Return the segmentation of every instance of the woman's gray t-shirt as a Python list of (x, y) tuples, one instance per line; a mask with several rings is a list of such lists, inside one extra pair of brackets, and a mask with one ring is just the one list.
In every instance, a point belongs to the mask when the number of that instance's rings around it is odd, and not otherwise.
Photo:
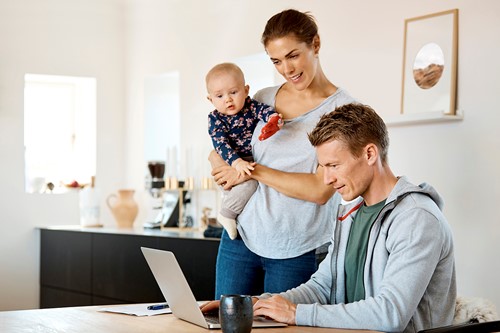
[[(275, 259), (293, 258), (315, 249), (328, 242), (331, 238), (334, 216), (334, 211), (340, 201), (340, 196), (334, 195), (325, 205), (321, 205), (289, 197), (264, 184), (259, 182), (258, 188), (251, 198), (238, 218), (238, 230), (247, 247), (259, 256)], [(315, 148), (310, 144), (307, 134), (314, 128), (322, 115), (332, 111), (338, 106), (356, 101), (344, 90), (339, 87), (336, 92), (324, 100), (320, 105), (304, 114), (292, 119), (287, 119), (282, 129), (271, 137), (263, 141), (257, 140), (264, 123), (260, 121), (254, 132), (252, 143), (254, 160), (259, 164), (278, 170), (294, 173), (315, 173), (318, 165)], [(258, 101), (275, 107), (275, 98), (280, 86), (264, 88), (256, 93), (254, 97)], [(304, 191), (310, 190), (304, 187)]]

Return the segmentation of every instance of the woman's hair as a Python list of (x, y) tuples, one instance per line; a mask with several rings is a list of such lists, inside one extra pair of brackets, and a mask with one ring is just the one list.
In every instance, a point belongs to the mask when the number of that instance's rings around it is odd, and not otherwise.
[(314, 18), (309, 12), (302, 12), (292, 9), (288, 9), (274, 15), (268, 20), (261, 38), (262, 44), (266, 47), (269, 41), (291, 35), (301, 42), (311, 45), (315, 36), (318, 35), (318, 28)]
[(387, 157), (389, 144), (389, 140), (387, 128), (381, 117), (369, 106), (355, 103), (351, 103), (338, 107), (333, 111), (322, 116), (313, 131), (307, 135), (309, 140), (314, 147), (335, 140), (337, 140), (345, 144), (354, 156), (359, 157), (363, 149), (367, 144), (372, 143), (378, 147), (380, 156), (383, 163), (387, 163)]

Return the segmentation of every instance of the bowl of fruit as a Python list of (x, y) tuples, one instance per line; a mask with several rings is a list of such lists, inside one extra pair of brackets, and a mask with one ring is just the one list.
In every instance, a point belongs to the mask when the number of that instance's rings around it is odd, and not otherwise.
[(80, 189), (84, 188), (87, 184), (79, 183), (78, 181), (74, 180), (69, 183), (64, 183), (64, 186), (69, 189)]

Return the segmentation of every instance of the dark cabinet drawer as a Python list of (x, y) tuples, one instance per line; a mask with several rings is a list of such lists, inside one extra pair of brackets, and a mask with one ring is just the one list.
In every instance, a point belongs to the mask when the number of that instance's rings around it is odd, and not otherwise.
[(171, 238), (159, 239), (159, 249), (171, 251), (175, 254), (177, 260), (193, 292), (196, 299), (201, 300), (209, 300), (214, 299), (215, 289), (215, 267), (219, 241), (205, 240), (179, 239)]
[(40, 282), (42, 286), (51, 286), (61, 289), (65, 289), (83, 293), (91, 293), (91, 243), (92, 235), (90, 234), (56, 230), (41, 230), (41, 234), (40, 275)]
[(71, 291), (42, 286), (40, 289), (40, 308), (66, 307), (78, 305), (79, 306), (87, 306), (94, 305), (92, 298), (90, 294), (84, 294)]
[(158, 239), (154, 237), (126, 235), (94, 234), (93, 241), (93, 251), (92, 255), (93, 267), (92, 277), (93, 283), (93, 294), (126, 302), (154, 302), (163, 299), (161, 292), (148, 266), (140, 249), (142, 246), (156, 248), (158, 243)]

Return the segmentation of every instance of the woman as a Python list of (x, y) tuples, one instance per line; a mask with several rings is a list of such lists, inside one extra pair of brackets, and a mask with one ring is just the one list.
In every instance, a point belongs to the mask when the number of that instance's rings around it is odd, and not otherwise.
[[(332, 110), (337, 106), (355, 101), (347, 92), (336, 86), (325, 76), (319, 61), (320, 39), (316, 23), (311, 15), (294, 10), (286, 10), (269, 18), (262, 36), (262, 44), (278, 72), (287, 80), (282, 85), (261, 90), (253, 97), (258, 101), (275, 107), (276, 111), (282, 115), (285, 123), (281, 130), (267, 140), (259, 141), (257, 137), (264, 123), (259, 123), (252, 138), (253, 154), (256, 164), (251, 177), (259, 182), (258, 188), (238, 218), (239, 237), (232, 241), (224, 231), (221, 239), (216, 268), (216, 299), (225, 294), (245, 294), (256, 295), (266, 292), (276, 293), (295, 287), (306, 281), (316, 270), (316, 250), (329, 242), (332, 228), (332, 215), (339, 198), (332, 199), (333, 189), (323, 184), (323, 170), (318, 166), (315, 151), (308, 141), (307, 135), (315, 126), (321, 115)], [(227, 190), (245, 180), (215, 154), (211, 154), (210, 159), (214, 168), (212, 173), (216, 182)]]

